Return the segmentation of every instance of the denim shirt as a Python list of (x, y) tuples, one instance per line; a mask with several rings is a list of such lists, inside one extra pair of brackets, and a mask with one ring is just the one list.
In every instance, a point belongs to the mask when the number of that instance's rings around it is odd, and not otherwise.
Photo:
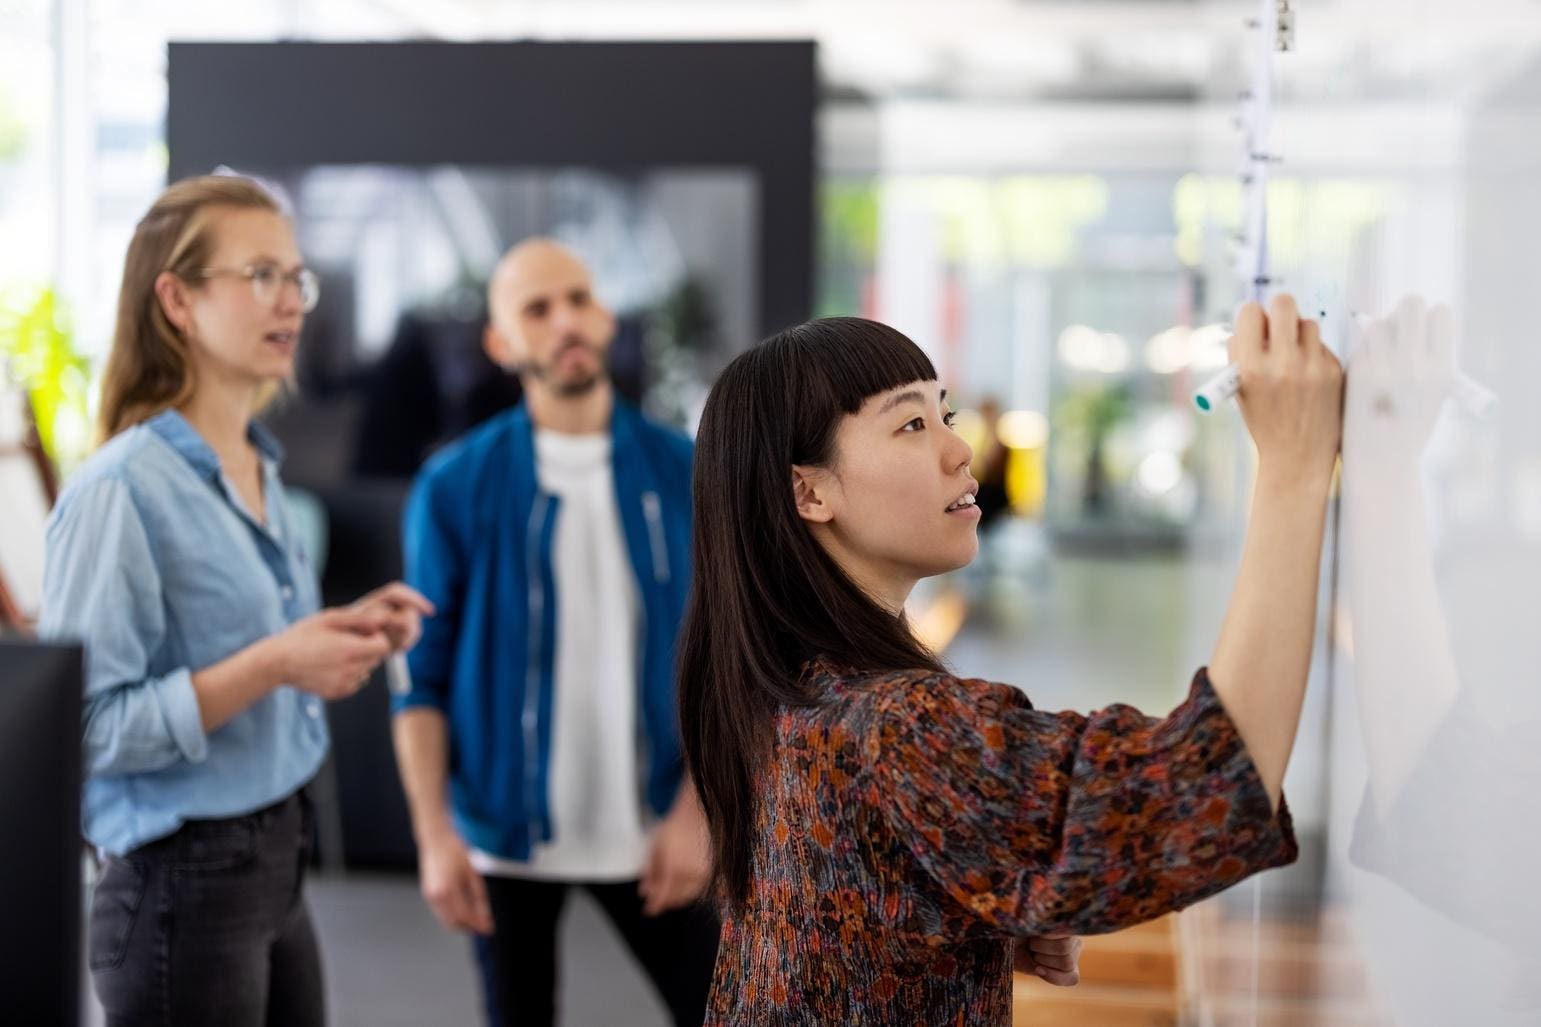
[(315, 776), (330, 742), (321, 701), (285, 684), (210, 733), (204, 732), (190, 676), (319, 609), (318, 583), (285, 506), (278, 468), (282, 449), (255, 423), (249, 436), (261, 455), (268, 523), (258, 524), (221, 470), (215, 453), (179, 413), (167, 411), (109, 441), (73, 475), (47, 523), (41, 636), (84, 643), (86, 651), (83, 828), (90, 843), (118, 855), (176, 831), (186, 819), (236, 816), (265, 807), (293, 793)]

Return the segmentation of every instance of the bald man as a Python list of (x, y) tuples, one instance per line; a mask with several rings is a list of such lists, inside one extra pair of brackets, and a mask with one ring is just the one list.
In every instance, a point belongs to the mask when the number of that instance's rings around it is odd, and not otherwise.
[(444, 926), (476, 936), (492, 1022), (551, 1025), (555, 1016), (557, 922), (569, 888), (580, 885), (594, 896), (654, 984), (677, 1024), (701, 1024), (717, 946), (717, 922), (698, 901), (708, 876), (708, 842), (704, 817), (683, 771), (675, 702), (673, 651), (689, 579), (691, 443), (683, 435), (649, 421), (615, 396), (606, 368), (616, 320), (596, 299), (587, 269), (575, 255), (549, 239), (533, 239), (514, 248), (501, 261), (489, 286), (488, 355), (522, 381), (525, 401), (435, 455), (416, 480), (404, 520), (406, 576), (438, 609), (409, 658), (410, 682), (393, 697), (396, 750), (417, 840), (422, 893)]

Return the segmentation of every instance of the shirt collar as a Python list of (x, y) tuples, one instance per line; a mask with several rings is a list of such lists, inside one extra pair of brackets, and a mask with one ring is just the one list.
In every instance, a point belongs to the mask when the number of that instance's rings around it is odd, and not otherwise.
[[(202, 477), (216, 477), (220, 469), (218, 458), (210, 446), (177, 410), (168, 409), (145, 422), (147, 427), (154, 432), (188, 462)], [(257, 448), (265, 463), (275, 467), (282, 462), (284, 455), (283, 447), (269, 430), (254, 420), (248, 426), (248, 439)]]

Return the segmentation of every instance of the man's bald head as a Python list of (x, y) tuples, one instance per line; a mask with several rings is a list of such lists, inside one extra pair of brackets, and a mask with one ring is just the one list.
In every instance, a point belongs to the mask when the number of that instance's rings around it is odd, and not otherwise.
[(567, 282), (580, 280), (587, 284), (591, 281), (588, 269), (576, 254), (558, 241), (547, 237), (532, 237), (517, 244), (506, 252), (495, 267), (488, 286), (489, 311), (494, 320), (506, 324), (510, 323), (529, 292), (558, 279)]
[(487, 353), (501, 365), (552, 388), (559, 395), (581, 395), (605, 377), (605, 355), (616, 331), (613, 317), (594, 299), (589, 271), (578, 256), (552, 238), (536, 237), (517, 244), (501, 258), (488, 285), (489, 323), (486, 340)]

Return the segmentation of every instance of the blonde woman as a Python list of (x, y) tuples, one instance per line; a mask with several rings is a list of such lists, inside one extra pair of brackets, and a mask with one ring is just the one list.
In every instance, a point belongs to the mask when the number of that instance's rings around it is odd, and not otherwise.
[(72, 477), (48, 523), (42, 633), (81, 640), (86, 646), (84, 833), (104, 859), (89, 925), (89, 965), (110, 1024), (309, 1025), (325, 1021), (319, 953), (302, 892), (310, 819), (302, 792), (326, 756), (329, 741), (322, 703), (353, 694), (391, 651), (411, 647), (430, 605), (405, 585), (391, 584), (342, 609), (319, 610), (317, 580), (282, 501), (279, 445), (252, 419), (291, 374), (303, 318), (317, 301), (317, 279), (302, 263), (290, 223), (267, 193), (250, 180), (220, 175), (185, 180), (166, 189), (137, 227), (128, 249), (113, 344), (105, 370), (99, 424), (103, 444)]

